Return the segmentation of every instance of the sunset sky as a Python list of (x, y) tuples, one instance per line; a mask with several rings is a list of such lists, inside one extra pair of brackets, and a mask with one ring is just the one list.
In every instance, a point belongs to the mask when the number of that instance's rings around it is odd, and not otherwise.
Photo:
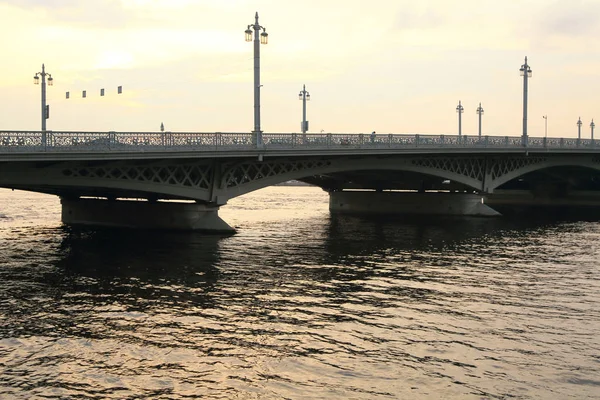
[[(55, 81), (47, 90), (52, 117), (47, 122), (49, 130), (113, 131), (158, 131), (162, 121), (168, 131), (223, 132), (250, 132), (253, 128), (253, 45), (244, 41), (244, 30), (253, 22), (256, 10), (269, 35), (269, 45), (261, 46), (262, 128), (265, 132), (299, 132), (302, 107), (297, 95), (304, 83), (312, 96), (307, 108), (311, 132), (359, 132), (457, 134), (457, 102), (464, 104), (463, 134), (477, 134), (476, 107), (483, 103), (483, 134), (519, 136), (522, 129), (522, 80), (518, 71), (526, 55), (533, 72), (529, 87), (529, 133), (533, 136), (544, 136), (544, 115), (548, 115), (548, 137), (576, 137), (578, 116), (583, 120), (582, 137), (590, 137), (590, 120), (596, 117), (600, 136), (600, 0), (553, 1), (549, 0), (419, 0), (301, 0), (2, 0), (0, 10), (3, 61), (0, 65), (0, 130), (40, 130), (40, 87), (32, 83), (43, 62)], [(123, 86), (123, 94), (117, 95), (117, 86)], [(81, 90), (87, 90), (87, 98), (81, 98)], [(107, 91), (103, 98), (99, 94), (101, 87)]]

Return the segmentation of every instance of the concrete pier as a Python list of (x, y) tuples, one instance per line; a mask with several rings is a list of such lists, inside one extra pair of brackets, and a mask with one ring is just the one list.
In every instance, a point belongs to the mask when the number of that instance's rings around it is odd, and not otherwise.
[(529, 216), (534, 215), (545, 215), (549, 216), (554, 215), (580, 217), (596, 218), (600, 217), (600, 193), (593, 191), (571, 191), (559, 194), (545, 193), (537, 193), (527, 190), (497, 190), (492, 194), (485, 195), (484, 202), (504, 215), (525, 215)]
[(188, 230), (204, 231), (218, 233), (232, 233), (236, 231), (218, 216), (218, 207), (210, 207), (202, 204), (175, 202), (160, 202), (113, 200), (91, 199), (86, 198), (72, 199), (61, 198), (62, 210), (62, 222), (69, 225), (76, 225), (149, 229)]
[(457, 215), (491, 217), (502, 215), (483, 203), (481, 195), (465, 193), (431, 192), (424, 193), (410, 192), (387, 192), (365, 191), (340, 191), (338, 192), (330, 192), (330, 200), (329, 207), (332, 212), (363, 214), (402, 214), (425, 215)]
[(492, 194), (485, 195), (485, 203), (491, 205), (514, 205), (535, 206), (542, 207), (546, 206), (593, 207), (600, 207), (600, 193), (595, 191), (571, 191), (562, 195), (555, 196), (542, 194), (542, 195), (534, 193), (528, 190), (497, 190)]

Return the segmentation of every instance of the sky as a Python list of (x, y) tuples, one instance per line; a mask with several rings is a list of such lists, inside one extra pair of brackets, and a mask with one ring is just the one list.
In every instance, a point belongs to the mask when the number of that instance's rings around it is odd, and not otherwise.
[[(370, 0), (0, 0), (0, 34), (3, 57), (0, 66), (0, 130), (41, 130), (41, 89), (32, 83), (34, 74), (41, 71), (43, 62), (55, 85), (46, 88), (50, 114), (46, 129), (57, 131), (159, 131), (161, 122), (167, 131), (212, 132), (249, 132), (253, 130), (253, 45), (244, 41), (244, 32), (257, 13), (269, 36), (269, 44), (260, 46), (261, 78), (261, 129), (268, 133), (300, 132), (302, 105), (297, 96), (304, 83), (312, 98), (306, 106), (310, 132), (357, 133), (458, 134), (457, 106), (459, 99), (466, 110), (462, 116), (463, 135), (478, 134), (477, 105), (483, 106), (482, 131), (484, 135), (517, 136), (522, 134), (523, 110), (523, 80), (518, 73), (526, 55), (533, 74), (529, 81), (528, 130), (531, 136), (543, 136), (556, 137), (577, 137), (577, 118), (583, 120), (582, 137), (589, 137), (591, 119), (596, 117), (600, 131), (600, 0), (459, 0)], [(117, 94), (117, 86), (123, 86), (123, 94)]]

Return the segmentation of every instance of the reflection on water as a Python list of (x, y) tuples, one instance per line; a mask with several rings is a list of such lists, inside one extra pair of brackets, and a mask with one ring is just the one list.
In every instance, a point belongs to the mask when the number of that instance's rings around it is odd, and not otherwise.
[(530, 222), (493, 219), (448, 219), (364, 218), (328, 215), (326, 194), (314, 188), (276, 187), (241, 197), (222, 209), (223, 218), (238, 228), (238, 235), (222, 237), (191, 233), (74, 229), (60, 227), (56, 198), (13, 192), (0, 193), (0, 398), (193, 398), (201, 396), (214, 398), (596, 398), (600, 388), (600, 268), (598, 264), (600, 223), (546, 220)]

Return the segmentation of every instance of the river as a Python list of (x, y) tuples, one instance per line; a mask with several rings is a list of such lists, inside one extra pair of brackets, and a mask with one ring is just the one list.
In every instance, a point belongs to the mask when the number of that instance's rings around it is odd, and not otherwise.
[(372, 218), (329, 215), (327, 193), (312, 187), (271, 187), (235, 199), (221, 209), (220, 216), (238, 231), (230, 236), (154, 231), (76, 229), (62, 226), (58, 197), (0, 189), (0, 398), (157, 399), (212, 398), (217, 399), (441, 399), (600, 399), (600, 223), (596, 221), (522, 220), (467, 218)]

